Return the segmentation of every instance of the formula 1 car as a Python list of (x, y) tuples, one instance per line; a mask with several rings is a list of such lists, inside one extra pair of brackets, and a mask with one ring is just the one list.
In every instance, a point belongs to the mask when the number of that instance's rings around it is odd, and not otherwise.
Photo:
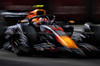
[[(41, 52), (45, 51), (48, 52), (46, 51), (51, 52), (62, 52), (70, 54), (78, 55), (83, 56), (85, 56), (85, 54), (76, 44), (67, 34), (64, 30), (63, 28), (58, 25), (54, 24), (56, 23), (51, 21), (53, 20), (49, 20), (51, 19), (46, 15), (38, 15), (38, 13), (41, 14), (39, 13), (43, 13), (43, 11), (37, 11), (36, 13), (35, 11), (35, 16), (34, 16), (30, 18), (28, 18), (24, 20), (20, 21), (21, 22), (17, 24), (12, 26), (8, 27), (5, 32), (5, 38), (9, 40), (13, 50), (17, 55), (21, 55), (28, 54), (31, 52), (38, 52), (36, 51)], [(38, 25), (35, 24), (37, 23), (33, 24), (35, 23), (31, 21), (35, 21), (38, 18), (46, 18), (46, 21), (44, 21), (40, 20), (38, 23)], [(68, 26), (67, 28), (69, 28)], [(54, 20), (54, 17), (53, 18)]]

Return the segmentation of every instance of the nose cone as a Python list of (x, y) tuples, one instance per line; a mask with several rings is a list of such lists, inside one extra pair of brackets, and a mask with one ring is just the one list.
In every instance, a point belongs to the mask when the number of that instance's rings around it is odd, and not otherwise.
[(68, 36), (56, 36), (57, 41), (64, 46), (68, 48), (78, 49), (76, 48), (78, 48), (74, 41)]
[(80, 49), (78, 47), (72, 39), (68, 36), (56, 36), (56, 40), (65, 47), (66, 50), (71, 53), (77, 56), (86, 56), (84, 52)]

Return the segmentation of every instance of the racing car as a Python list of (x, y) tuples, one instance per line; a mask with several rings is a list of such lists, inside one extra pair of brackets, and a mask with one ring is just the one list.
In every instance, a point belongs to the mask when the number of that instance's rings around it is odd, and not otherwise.
[(18, 21), (20, 22), (15, 25), (9, 26), (5, 31), (5, 38), (9, 41), (11, 46), (13, 50), (17, 55), (21, 55), (30, 54), (31, 52), (35, 53), (36, 52), (61, 52), (74, 55), (85, 56), (85, 54), (77, 45), (71, 38), (67, 33), (68, 28), (70, 30), (71, 28), (73, 32), (73, 27), (69, 26), (65, 27), (65, 26), (63, 27), (62, 25), (62, 27), (56, 24), (54, 20), (55, 20), (55, 16), (51, 16), (53, 17), (51, 19), (47, 14), (46, 16), (46, 11), (42, 9), (35, 9), (35, 10), (31, 12), (31, 14), (27, 16), (24, 20)]

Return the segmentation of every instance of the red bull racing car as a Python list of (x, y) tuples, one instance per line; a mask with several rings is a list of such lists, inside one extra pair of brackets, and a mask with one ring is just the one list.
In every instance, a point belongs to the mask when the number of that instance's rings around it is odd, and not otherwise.
[[(78, 41), (74, 41), (78, 38), (71, 38), (73, 31), (73, 27), (69, 25), (65, 25), (64, 23), (63, 27), (61, 24), (57, 24), (57, 22), (55, 22), (55, 16), (50, 16), (46, 15), (46, 11), (43, 9), (36, 9), (30, 13), (24, 20), (18, 21), (20, 22), (15, 25), (11, 26), (9, 26), (5, 31), (5, 39), (9, 41), (11, 46), (11, 47), (16, 54), (19, 55), (24, 55), (37, 52), (62, 52), (66, 54), (78, 55), (79, 56), (84, 56), (86, 55), (84, 51), (82, 50), (85, 49), (86, 51), (90, 51), (91, 49), (95, 50), (97, 50), (93, 48), (95, 47), (85, 43), (81, 43), (79, 42), (78, 44)], [(66, 33), (70, 31), (70, 34)]]
[[(54, 22), (55, 18), (55, 16), (52, 16), (52, 18), (49, 16), (47, 16), (45, 10), (41, 9), (36, 9), (29, 14), (31, 15), (28, 15), (25, 19), (20, 21), (20, 22), (15, 25), (8, 27), (5, 32), (5, 38), (9, 40), (13, 50), (17, 55), (21, 55), (28, 54), (32, 51), (35, 52), (39, 51), (40, 52), (46, 52), (44, 51), (53, 52), (65, 52), (69, 53), (83, 56), (85, 55), (83, 51), (81, 50), (80, 49), (76, 44), (70, 37), (71, 36), (68, 36), (64, 29), (66, 28), (64, 26), (62, 29), (62, 27), (58, 25)], [(71, 28), (73, 29), (72, 26)], [(68, 26), (67, 28), (69, 28)]]

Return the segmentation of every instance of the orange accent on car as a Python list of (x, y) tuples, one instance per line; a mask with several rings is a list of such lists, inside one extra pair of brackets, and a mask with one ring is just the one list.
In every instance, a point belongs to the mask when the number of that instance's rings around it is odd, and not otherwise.
[(34, 16), (36, 15), (33, 14), (29, 14), (28, 17), (27, 15), (25, 19), (29, 19), (33, 17)]
[(23, 23), (27, 22), (24, 20), (19, 21), (22, 23)]
[(64, 46), (66, 46), (66, 47), (75, 49), (78, 48), (78, 47), (72, 39), (67, 36), (56, 36), (56, 40), (61, 44)]
[(39, 21), (38, 22), (39, 18), (34, 18), (34, 20), (33, 18), (31, 22), (36, 22), (37, 25)]
[(68, 21), (71, 23), (75, 23), (75, 21), (73, 20)]
[(40, 11), (44, 12), (44, 15), (46, 15), (46, 11), (43, 9), (36, 9), (32, 11), (31, 11), (29, 15), (25, 17), (28, 19), (32, 18), (33, 16), (37, 16), (37, 12)]
[(46, 15), (46, 11), (43, 9), (36, 9), (30, 12), (30, 13), (35, 15), (36, 16), (37, 16), (37, 12), (40, 11), (44, 12), (44, 15)]

